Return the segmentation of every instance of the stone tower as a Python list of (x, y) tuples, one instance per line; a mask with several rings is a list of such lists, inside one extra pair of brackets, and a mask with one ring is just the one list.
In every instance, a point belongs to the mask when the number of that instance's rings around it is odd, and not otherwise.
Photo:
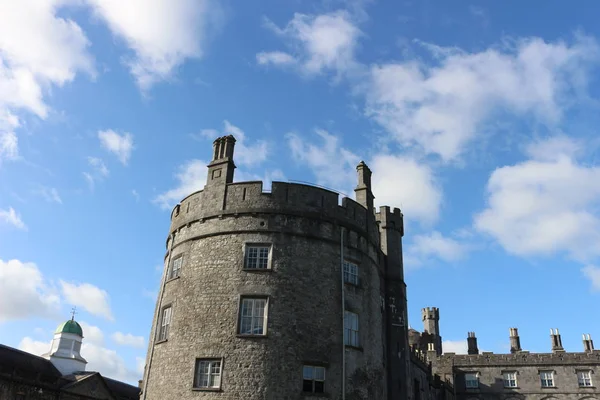
[(439, 313), (439, 309), (436, 307), (428, 307), (422, 309), (422, 316), (424, 332), (423, 333), (423, 340), (428, 343), (433, 343), (435, 350), (438, 355), (442, 354), (442, 339), (440, 334), (439, 321), (440, 316)]
[(385, 207), (375, 210), (371, 188), (371, 171), (363, 161), (358, 166), (357, 202), (345, 197), (339, 204), (338, 193), (309, 185), (273, 182), (271, 192), (264, 192), (261, 181), (233, 183), (235, 138), (227, 136), (215, 140), (206, 183), (203, 189), (186, 197), (173, 209), (164, 262), (164, 269), (151, 330), (141, 396), (145, 400), (179, 399), (210, 399), (282, 400), (325, 395), (332, 399), (342, 399), (344, 392), (347, 399), (406, 399), (410, 389), (406, 304), (406, 288), (403, 278), (402, 251), (403, 217), (399, 209)]
[(82, 357), (80, 353), (83, 337), (83, 331), (80, 325), (75, 321), (73, 316), (71, 319), (63, 323), (56, 328), (50, 351), (42, 355), (43, 358), (49, 359), (52, 363), (64, 376), (79, 371), (85, 371), (87, 361)]

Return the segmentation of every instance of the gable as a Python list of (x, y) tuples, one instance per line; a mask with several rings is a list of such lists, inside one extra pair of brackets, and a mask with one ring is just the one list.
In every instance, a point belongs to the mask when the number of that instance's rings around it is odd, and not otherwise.
[(63, 387), (61, 391), (66, 394), (81, 395), (85, 396), (90, 399), (103, 400), (115, 400), (101, 376), (97, 373), (88, 373), (90, 374), (76, 376), (77, 380)]

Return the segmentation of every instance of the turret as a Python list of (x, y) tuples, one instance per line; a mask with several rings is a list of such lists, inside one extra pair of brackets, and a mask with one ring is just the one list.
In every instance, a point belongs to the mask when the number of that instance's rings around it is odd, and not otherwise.
[(594, 345), (592, 340), (590, 334), (583, 334), (583, 338), (584, 350), (586, 352), (593, 352), (594, 350)]
[(522, 351), (519, 337), (517, 328), (511, 328), (509, 329), (510, 335), (510, 351), (511, 353), (515, 353), (521, 351)]
[(434, 344), (435, 349), (438, 354), (442, 354), (442, 340), (440, 335), (439, 324), (439, 309), (436, 307), (428, 307), (422, 309), (422, 316), (424, 332), (430, 336), (429, 342)]
[(49, 359), (52, 363), (64, 376), (78, 371), (85, 371), (87, 362), (80, 354), (83, 336), (83, 332), (81, 326), (75, 321), (74, 317), (58, 326), (55, 332), (50, 351), (42, 355), (43, 358)]
[(470, 355), (475, 355), (479, 354), (479, 351), (476, 337), (475, 332), (468, 332), (467, 345), (468, 346), (467, 353)]
[(551, 334), (551, 338), (552, 352), (563, 352), (564, 350), (562, 343), (561, 337), (558, 329), (550, 329)]
[(233, 159), (234, 152), (234, 148), (236, 140), (232, 135), (217, 138), (213, 143), (213, 157), (208, 167), (207, 185), (214, 185), (232, 183), (233, 181), (235, 166)]

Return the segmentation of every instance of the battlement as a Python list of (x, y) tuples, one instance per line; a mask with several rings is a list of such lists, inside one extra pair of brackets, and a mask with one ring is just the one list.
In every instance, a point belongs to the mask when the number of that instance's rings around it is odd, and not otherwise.
[(403, 237), (404, 234), (403, 215), (399, 208), (394, 208), (392, 212), (390, 206), (381, 206), (380, 211), (375, 214), (377, 222), (379, 223), (381, 229), (393, 229), (398, 230)]
[(523, 365), (568, 365), (576, 363), (583, 365), (587, 363), (596, 364), (600, 363), (600, 350), (594, 350), (590, 352), (572, 352), (550, 353), (531, 353), (527, 351), (521, 351), (510, 354), (495, 354), (491, 352), (483, 352), (482, 354), (464, 355), (466, 354), (445, 353), (437, 358), (436, 365), (442, 368), (445, 365), (452, 365), (455, 367), (484, 367), (493, 366), (504, 367)]
[(427, 307), (422, 309), (422, 319), (423, 321), (428, 320), (432, 320), (439, 321), (439, 308), (435, 307)]

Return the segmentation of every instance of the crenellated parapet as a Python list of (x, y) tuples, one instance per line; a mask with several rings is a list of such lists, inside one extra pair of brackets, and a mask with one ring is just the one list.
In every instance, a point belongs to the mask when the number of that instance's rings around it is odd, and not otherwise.
[(533, 366), (558, 365), (571, 365), (575, 364), (580, 365), (597, 365), (600, 361), (600, 350), (595, 350), (591, 352), (575, 352), (553, 353), (531, 353), (527, 351), (523, 351), (510, 354), (495, 354), (491, 352), (484, 352), (480, 354), (472, 355), (449, 353), (445, 353), (436, 360), (436, 365), (443, 370), (443, 366), (452, 367), (474, 367), (493, 366), (504, 367), (532, 365)]

